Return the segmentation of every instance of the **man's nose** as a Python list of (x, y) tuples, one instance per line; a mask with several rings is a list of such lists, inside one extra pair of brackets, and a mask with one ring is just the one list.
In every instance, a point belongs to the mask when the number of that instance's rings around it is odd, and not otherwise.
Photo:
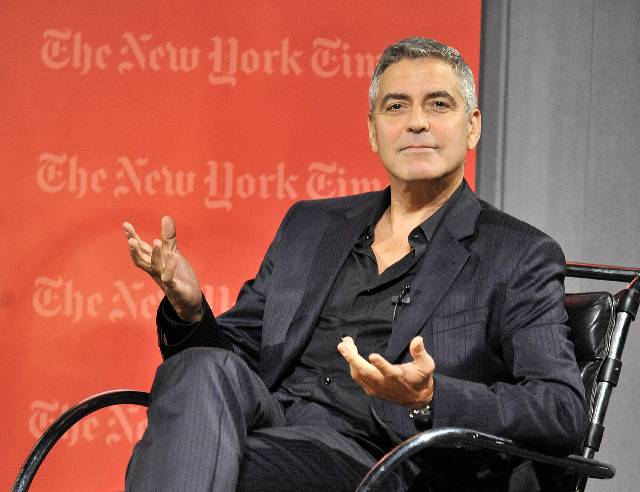
[(429, 131), (429, 120), (427, 115), (423, 108), (417, 107), (412, 109), (407, 124), (407, 131), (413, 133), (420, 133)]

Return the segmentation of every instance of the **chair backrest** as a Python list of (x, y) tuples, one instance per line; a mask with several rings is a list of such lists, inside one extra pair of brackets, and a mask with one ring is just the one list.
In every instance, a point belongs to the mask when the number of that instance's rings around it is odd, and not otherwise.
[[(586, 394), (589, 399), (588, 410), (588, 423), (581, 452), (583, 458), (591, 459), (600, 448), (604, 430), (604, 421), (612, 391), (617, 385), (622, 366), (622, 355), (627, 334), (631, 323), (636, 317), (640, 303), (640, 270), (602, 265), (574, 264), (567, 264), (567, 274), (574, 277), (613, 281), (630, 281), (627, 287), (614, 296), (605, 292), (574, 294), (566, 294), (565, 304), (569, 317), (568, 323), (571, 328), (571, 335)], [(588, 475), (581, 475), (576, 482), (575, 491), (583, 492), (586, 486)]]
[(608, 352), (610, 339), (615, 322), (615, 304), (613, 296), (607, 292), (594, 292), (590, 293), (566, 294), (565, 299), (565, 306), (569, 317), (568, 324), (571, 329), (570, 338), (574, 345), (574, 349), (585, 390), (585, 395), (589, 400), (589, 415), (590, 417), (597, 388), (596, 376)]

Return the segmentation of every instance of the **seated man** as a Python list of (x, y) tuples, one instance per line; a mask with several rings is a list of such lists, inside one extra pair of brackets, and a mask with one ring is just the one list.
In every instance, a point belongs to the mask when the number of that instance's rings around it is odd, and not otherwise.
[[(369, 141), (389, 175), (390, 186), (384, 191), (333, 199), (299, 202), (288, 211), (254, 279), (244, 285), (233, 308), (215, 319), (201, 292), (195, 273), (177, 247), (175, 225), (170, 217), (162, 217), (160, 241), (144, 242), (129, 223), (123, 224), (133, 262), (149, 274), (165, 292), (157, 317), (160, 348), (165, 359), (154, 379), (147, 431), (134, 450), (126, 477), (128, 491), (188, 490), (325, 491), (353, 490), (376, 460), (395, 443), (416, 433), (418, 427), (462, 426), (505, 436), (529, 446), (563, 455), (578, 446), (585, 417), (583, 388), (570, 341), (563, 304), (564, 257), (558, 245), (546, 235), (478, 200), (462, 178), (466, 151), (475, 148), (480, 136), (481, 116), (477, 107), (473, 74), (457, 51), (430, 39), (412, 38), (387, 47), (377, 65), (370, 86)], [(433, 477), (431, 489), (496, 490), (509, 488), (509, 479), (471, 467), (476, 458), (441, 465), (459, 471), (447, 487)], [(396, 474), (384, 490), (403, 490), (411, 486), (413, 469)], [(524, 488), (533, 491), (534, 475)]]

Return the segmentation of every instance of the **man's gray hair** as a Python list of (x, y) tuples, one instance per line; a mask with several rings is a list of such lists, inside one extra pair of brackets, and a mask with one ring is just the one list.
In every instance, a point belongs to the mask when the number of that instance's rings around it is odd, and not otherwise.
[(380, 77), (389, 66), (403, 59), (438, 58), (449, 64), (460, 81), (462, 92), (465, 102), (465, 109), (467, 113), (477, 108), (477, 101), (474, 77), (471, 70), (457, 50), (432, 39), (419, 37), (412, 37), (400, 41), (387, 47), (378, 61), (374, 70), (369, 90), (369, 112), (374, 115), (375, 103), (378, 93)]

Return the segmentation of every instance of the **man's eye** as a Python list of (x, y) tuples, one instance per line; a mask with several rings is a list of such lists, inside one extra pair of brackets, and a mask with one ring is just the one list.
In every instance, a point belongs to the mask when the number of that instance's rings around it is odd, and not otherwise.
[(447, 102), (443, 101), (433, 101), (431, 105), (435, 110), (440, 111), (444, 111), (449, 110), (450, 106)]
[(402, 105), (399, 103), (394, 103), (387, 106), (387, 111), (398, 111), (402, 109)]

